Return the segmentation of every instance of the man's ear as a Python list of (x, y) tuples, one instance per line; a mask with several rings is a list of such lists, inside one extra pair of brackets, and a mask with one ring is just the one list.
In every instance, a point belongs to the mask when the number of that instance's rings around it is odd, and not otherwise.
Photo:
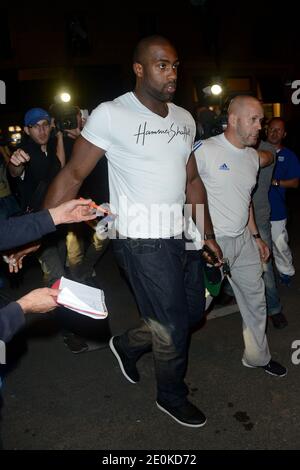
[(237, 117), (235, 114), (231, 113), (230, 113), (228, 117), (228, 122), (232, 127), (236, 127)]
[(142, 78), (143, 76), (143, 68), (142, 64), (141, 64), (137, 62), (136, 61), (133, 65), (133, 69), (135, 74), (138, 78)]
[(24, 130), (27, 135), (29, 135), (29, 130), (28, 126), (24, 126)]

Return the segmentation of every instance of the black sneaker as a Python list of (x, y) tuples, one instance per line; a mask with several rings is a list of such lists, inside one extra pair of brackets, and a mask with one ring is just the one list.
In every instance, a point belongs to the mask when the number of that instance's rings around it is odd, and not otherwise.
[(274, 328), (279, 329), (285, 328), (288, 324), (288, 322), (285, 316), (281, 311), (280, 313), (272, 315), (269, 316), (273, 324)]
[(163, 404), (156, 400), (157, 407), (162, 411), (170, 416), (181, 425), (189, 427), (200, 427), (204, 426), (206, 422), (206, 418), (204, 414), (194, 405), (191, 402), (187, 401), (184, 404), (177, 407), (173, 407), (168, 405)]
[(117, 359), (122, 372), (126, 379), (132, 383), (137, 383), (140, 379), (138, 371), (136, 367), (136, 362), (128, 358), (128, 357), (121, 349), (119, 343), (119, 336), (113, 336), (109, 342), (109, 346), (111, 350)]
[(267, 373), (274, 376), (283, 377), (287, 375), (287, 369), (283, 366), (277, 362), (271, 359), (269, 363), (265, 366), (262, 367), (265, 371)]
[(73, 333), (69, 332), (65, 333), (64, 332), (63, 339), (64, 343), (69, 349), (72, 353), (77, 354), (82, 353), (88, 351), (89, 347), (85, 339)]
[(265, 372), (271, 375), (279, 377), (283, 377), (287, 375), (287, 369), (283, 366), (277, 362), (271, 359), (267, 365), (263, 366), (254, 366), (249, 364), (244, 360), (246, 359), (242, 359), (242, 363), (245, 367), (252, 368), (260, 368), (264, 369)]

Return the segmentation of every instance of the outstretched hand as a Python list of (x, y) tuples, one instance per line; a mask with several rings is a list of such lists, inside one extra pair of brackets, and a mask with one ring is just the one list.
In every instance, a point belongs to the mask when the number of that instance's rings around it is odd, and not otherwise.
[(55, 225), (66, 223), (71, 223), (92, 220), (96, 218), (97, 216), (94, 209), (91, 207), (92, 199), (74, 199), (64, 203), (54, 208), (48, 210), (52, 218)]

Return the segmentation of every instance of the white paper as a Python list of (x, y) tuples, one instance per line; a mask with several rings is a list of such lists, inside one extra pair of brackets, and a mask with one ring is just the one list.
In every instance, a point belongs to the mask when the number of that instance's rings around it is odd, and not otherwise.
[(103, 290), (85, 285), (62, 277), (59, 286), (60, 292), (57, 299), (58, 303), (79, 313), (95, 319), (101, 319), (106, 318), (108, 313), (106, 308), (104, 294)]

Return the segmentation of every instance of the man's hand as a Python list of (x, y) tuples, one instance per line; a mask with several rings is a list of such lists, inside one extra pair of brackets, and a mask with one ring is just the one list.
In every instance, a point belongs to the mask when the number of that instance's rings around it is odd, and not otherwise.
[(40, 246), (40, 243), (35, 243), (28, 245), (24, 247), (20, 250), (16, 252), (12, 253), (7, 257), (9, 268), (9, 272), (12, 273), (17, 273), (23, 266), (23, 260), (25, 256), (38, 250)]
[(92, 202), (91, 198), (87, 200), (83, 199), (74, 199), (64, 203), (52, 209), (49, 209), (49, 212), (52, 218), (55, 225), (66, 223), (71, 223), (91, 220), (95, 219), (97, 216), (94, 209), (90, 205)]
[(14, 151), (10, 158), (10, 163), (15, 166), (17, 167), (21, 165), (23, 165), (30, 160), (30, 157), (24, 150), (20, 149), (16, 149), (18, 150)]
[(214, 259), (213, 260), (207, 252), (203, 252), (206, 262), (213, 265), (218, 267), (222, 265), (223, 255), (222, 251), (218, 244), (217, 244), (216, 240), (211, 239), (209, 240), (205, 240), (205, 245), (213, 252), (215, 256), (218, 260), (216, 263)]
[(81, 134), (81, 131), (79, 127), (75, 129), (69, 129), (67, 130), (66, 128), (65, 132), (68, 137), (74, 140)]
[(20, 298), (17, 302), (21, 307), (24, 313), (24, 314), (31, 313), (45, 313), (54, 309), (59, 305), (56, 303), (56, 299), (59, 293), (59, 289), (41, 288), (40, 289), (36, 289), (30, 292), (26, 295)]
[(259, 238), (255, 240), (257, 244), (259, 251), (260, 257), (262, 262), (267, 262), (270, 256), (270, 250), (266, 242), (263, 240)]

